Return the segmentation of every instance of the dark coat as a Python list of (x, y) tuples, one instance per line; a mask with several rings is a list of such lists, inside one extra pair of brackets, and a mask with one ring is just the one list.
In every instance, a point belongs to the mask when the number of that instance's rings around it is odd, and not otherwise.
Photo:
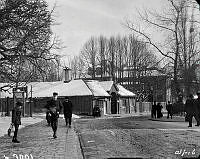
[(152, 106), (152, 112), (155, 113), (156, 113), (157, 106), (158, 105), (154, 104)]
[(194, 114), (195, 112), (195, 100), (193, 99), (187, 99), (185, 105), (185, 112), (188, 114)]
[(172, 104), (167, 104), (166, 106), (166, 110), (169, 112), (172, 112)]
[(194, 100), (194, 109), (196, 114), (200, 114), (200, 98), (198, 98)]
[(157, 118), (159, 118), (163, 117), (163, 115), (161, 111), (162, 111), (163, 106), (161, 104), (157, 104)]
[(20, 111), (22, 111), (19, 107), (15, 107), (12, 111), (12, 123), (19, 125), (21, 125), (21, 116), (22, 112)]
[(66, 101), (66, 99), (63, 103), (63, 110), (64, 116), (68, 117), (72, 117), (73, 105), (71, 101), (70, 100)]
[(56, 110), (60, 112), (62, 109), (62, 103), (58, 100), (50, 99), (52, 100), (47, 101), (47, 103), (45, 107), (46, 108), (49, 110), (53, 109), (51, 108), (56, 108)]
[[(62, 103), (58, 100), (50, 99), (52, 100), (47, 101), (47, 103), (45, 107), (46, 109), (47, 107), (48, 112), (47, 110), (48, 113), (46, 114), (50, 113), (51, 117), (50, 115), (50, 120), (55, 121), (59, 118), (59, 112), (61, 112), (62, 108)], [(48, 117), (49, 116), (46, 116), (46, 120)]]

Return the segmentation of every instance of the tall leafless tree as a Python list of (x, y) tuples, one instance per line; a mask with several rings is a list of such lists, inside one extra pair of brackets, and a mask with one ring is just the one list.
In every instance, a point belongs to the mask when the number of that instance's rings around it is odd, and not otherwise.
[[(143, 13), (139, 12), (140, 17), (144, 23), (154, 28), (152, 29), (156, 29), (165, 35), (164, 41), (162, 45), (160, 45), (154, 40), (143, 30), (131, 21), (127, 21), (126, 24), (127, 27), (139, 36), (144, 39), (145, 42), (150, 44), (154, 49), (167, 59), (169, 64), (168, 67), (173, 67), (173, 71), (172, 71), (175, 89), (175, 96), (177, 96), (180, 91), (179, 79), (184, 75), (181, 72), (182, 69), (186, 73), (189, 68), (188, 66), (189, 62), (192, 56), (199, 54), (197, 51), (192, 53), (191, 48), (195, 43), (191, 41), (192, 33), (194, 28), (190, 27), (192, 21), (198, 24), (196, 20), (189, 18), (188, 11), (190, 9), (193, 7), (194, 2), (183, 0), (168, 0), (168, 6), (165, 6), (166, 10), (165, 12), (161, 13), (154, 12), (145, 10)], [(196, 55), (196, 58), (190, 66), (194, 65), (199, 60)], [(197, 47), (197, 43), (194, 45)], [(189, 77), (187, 75), (183, 77)]]
[(0, 73), (3, 77), (9, 81), (18, 83), (19, 81), (23, 80), (29, 80), (33, 74), (30, 68), (29, 72), (29, 76), (25, 79), (24, 79), (26, 72), (27, 74), (28, 69), (24, 70), (25, 66), (28, 65), (33, 69), (41, 72), (45, 72), (39, 63), (47, 61), (53, 60), (58, 56), (51, 53), (50, 50), (60, 48), (57, 38), (52, 35), (51, 27), (54, 23), (53, 14), (54, 8), (50, 12), (48, 9), (48, 4), (43, 0), (19, 0), (21, 1), (13, 0), (2, 0), (0, 4), (0, 17), (1, 15), (0, 25)]

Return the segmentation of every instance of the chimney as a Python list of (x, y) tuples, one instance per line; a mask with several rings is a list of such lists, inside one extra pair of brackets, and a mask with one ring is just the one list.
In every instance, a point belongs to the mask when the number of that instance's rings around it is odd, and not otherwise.
[(66, 67), (62, 70), (64, 70), (63, 73), (64, 71), (63, 79), (65, 83), (71, 81), (71, 69), (68, 67)]

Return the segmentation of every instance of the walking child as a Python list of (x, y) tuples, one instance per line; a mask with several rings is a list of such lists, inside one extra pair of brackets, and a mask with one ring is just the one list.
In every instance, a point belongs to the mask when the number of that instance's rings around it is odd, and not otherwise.
[(17, 102), (16, 105), (12, 111), (12, 124), (13, 124), (15, 129), (14, 134), (12, 141), (12, 142), (16, 143), (20, 143), (21, 142), (17, 140), (18, 131), (19, 127), (20, 124), (21, 126), (21, 120), (22, 108), (22, 104), (21, 102)]

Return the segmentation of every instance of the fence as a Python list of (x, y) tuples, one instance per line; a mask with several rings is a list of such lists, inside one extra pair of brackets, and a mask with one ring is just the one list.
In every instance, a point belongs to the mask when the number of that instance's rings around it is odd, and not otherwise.
[[(11, 114), (11, 112), (14, 107), (14, 105), (13, 98), (0, 98), (0, 116), (10, 116)], [(32, 116), (32, 113), (33, 109), (30, 109), (34, 107), (32, 106), (31, 108), (30, 102), (26, 102), (25, 105), (25, 111), (23, 110), (25, 114), (25, 116)]]
[[(136, 109), (135, 107), (136, 113), (150, 113), (152, 108), (152, 103), (150, 102), (136, 102), (136, 106), (135, 104)], [(160, 102), (163, 107), (162, 111), (166, 111), (166, 102)]]

